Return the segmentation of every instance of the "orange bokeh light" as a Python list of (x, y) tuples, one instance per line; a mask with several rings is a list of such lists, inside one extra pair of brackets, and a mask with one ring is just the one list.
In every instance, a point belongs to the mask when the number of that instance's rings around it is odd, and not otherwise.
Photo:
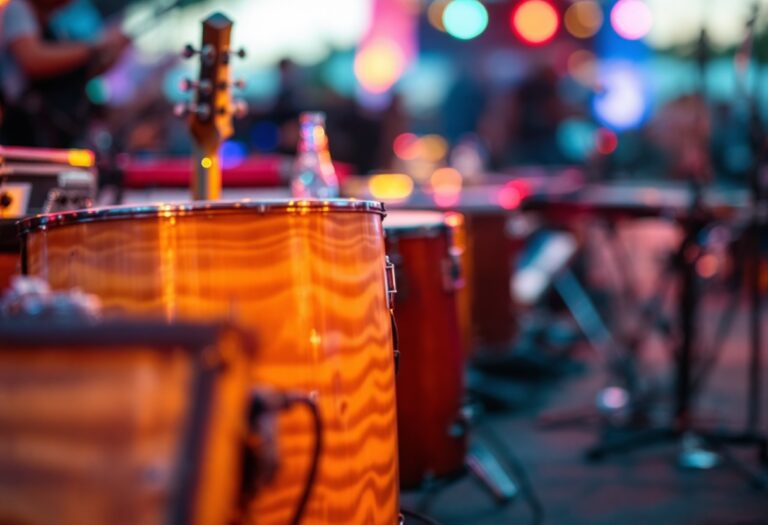
[(387, 39), (380, 39), (371, 42), (357, 52), (354, 63), (354, 71), (357, 78), (363, 88), (372, 93), (382, 93), (388, 90), (401, 76), (405, 67), (405, 58), (403, 52), (395, 42)]
[(511, 17), (511, 25), (513, 30), (520, 39), (524, 42), (531, 45), (540, 45), (548, 42), (553, 39), (559, 27), (560, 23), (558, 12), (552, 4), (544, 0), (526, 0), (518, 5), (513, 11)]
[(570, 6), (566, 11), (564, 17), (564, 25), (568, 32), (575, 37), (580, 38), (588, 38), (596, 34), (602, 25), (603, 21), (603, 14), (599, 4), (591, 0), (579, 0)]

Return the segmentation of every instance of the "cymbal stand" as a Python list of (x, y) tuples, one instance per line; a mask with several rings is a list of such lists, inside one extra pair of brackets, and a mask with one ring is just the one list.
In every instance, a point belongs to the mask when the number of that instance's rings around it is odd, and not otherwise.
[[(743, 431), (716, 431), (700, 428), (693, 420), (692, 406), (697, 384), (693, 372), (697, 306), (700, 298), (696, 265), (702, 250), (698, 243), (701, 232), (711, 220), (702, 200), (702, 186), (696, 176), (692, 177), (693, 195), (690, 210), (684, 221), (685, 234), (675, 259), (680, 279), (679, 315), (681, 339), (675, 355), (675, 391), (674, 416), (669, 426), (649, 429), (619, 440), (605, 441), (587, 451), (589, 459), (599, 459), (610, 453), (621, 452), (659, 442), (674, 441), (682, 445), (681, 462), (684, 466), (707, 468), (715, 463), (716, 458), (700, 448), (699, 443), (712, 447), (732, 466), (741, 472), (758, 488), (768, 489), (768, 477), (764, 469), (768, 466), (768, 437), (759, 431), (762, 357), (761, 352), (761, 293), (759, 283), (760, 261), (760, 239), (764, 229), (766, 206), (762, 198), (760, 175), (765, 147), (766, 135), (762, 127), (755, 96), (747, 96), (750, 105), (752, 140), (754, 164), (751, 175), (752, 201), (750, 232), (751, 261), (750, 306), (750, 354), (748, 368), (747, 422)], [(732, 456), (726, 446), (756, 446), (762, 470), (755, 470)], [(743, 50), (748, 56), (751, 52), (752, 37), (757, 17), (756, 5), (748, 25), (748, 34)], [(706, 34), (702, 32), (701, 46), (702, 56), (706, 54)]]

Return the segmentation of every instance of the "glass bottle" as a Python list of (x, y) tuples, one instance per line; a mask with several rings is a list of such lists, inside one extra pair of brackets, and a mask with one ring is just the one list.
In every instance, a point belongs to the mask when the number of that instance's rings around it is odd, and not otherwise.
[(328, 141), (325, 129), (325, 114), (321, 112), (305, 112), (300, 115), (300, 135), (297, 153), (292, 172), (291, 183), (291, 191), (294, 198), (319, 198), (324, 199), (339, 197), (339, 184), (331, 159), (328, 147)]

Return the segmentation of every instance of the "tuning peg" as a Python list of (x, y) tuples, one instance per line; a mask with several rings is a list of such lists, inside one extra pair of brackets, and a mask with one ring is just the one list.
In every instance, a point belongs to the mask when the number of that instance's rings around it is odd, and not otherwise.
[(188, 78), (184, 78), (180, 81), (179, 85), (179, 89), (183, 92), (187, 92), (190, 91), (194, 88), (195, 88), (197, 83)]
[(186, 44), (182, 52), (182, 56), (187, 59), (191, 58), (200, 52), (194, 48), (191, 44)]
[(180, 118), (187, 116), (191, 112), (192, 108), (192, 104), (184, 102), (175, 105), (173, 111), (175, 116)]
[(199, 106), (192, 103), (182, 102), (174, 106), (174, 114), (178, 117), (184, 117), (193, 114), (197, 115), (201, 120), (205, 120), (209, 118), (211, 114), (211, 110), (209, 104), (200, 104)]
[(201, 120), (207, 120), (211, 115), (211, 107), (207, 104), (201, 104), (196, 107), (194, 111)]
[(215, 50), (213, 46), (209, 44), (204, 45), (201, 50), (196, 49), (190, 44), (186, 44), (182, 52), (182, 56), (187, 59), (199, 54), (207, 66), (213, 63), (215, 56)]
[(233, 101), (233, 113), (234, 117), (239, 119), (247, 116), (249, 109), (247, 102), (241, 99)]
[(247, 54), (246, 49), (241, 47), (234, 53), (238, 58), (242, 59), (246, 58)]
[(185, 78), (180, 81), (180, 87), (181, 91), (186, 92), (196, 89), (203, 94), (210, 94), (212, 90), (211, 82), (208, 80), (204, 80), (197, 82), (187, 78)]
[(235, 88), (241, 90), (245, 89), (246, 85), (246, 82), (242, 79), (238, 79), (233, 82), (232, 85)]

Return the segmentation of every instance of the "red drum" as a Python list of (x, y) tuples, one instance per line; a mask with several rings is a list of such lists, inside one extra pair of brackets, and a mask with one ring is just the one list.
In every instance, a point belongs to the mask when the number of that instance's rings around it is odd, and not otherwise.
[(461, 286), (460, 263), (452, 242), (451, 227), (441, 212), (389, 212), (384, 222), (388, 255), (394, 264), (398, 289), (394, 311), (399, 334), (400, 364), (397, 379), (398, 436), (399, 440), (401, 488), (415, 488), (428, 478), (454, 475), (463, 469), (466, 447), (465, 429), (459, 417), (464, 392), (462, 338), (458, 314), (457, 291)]

